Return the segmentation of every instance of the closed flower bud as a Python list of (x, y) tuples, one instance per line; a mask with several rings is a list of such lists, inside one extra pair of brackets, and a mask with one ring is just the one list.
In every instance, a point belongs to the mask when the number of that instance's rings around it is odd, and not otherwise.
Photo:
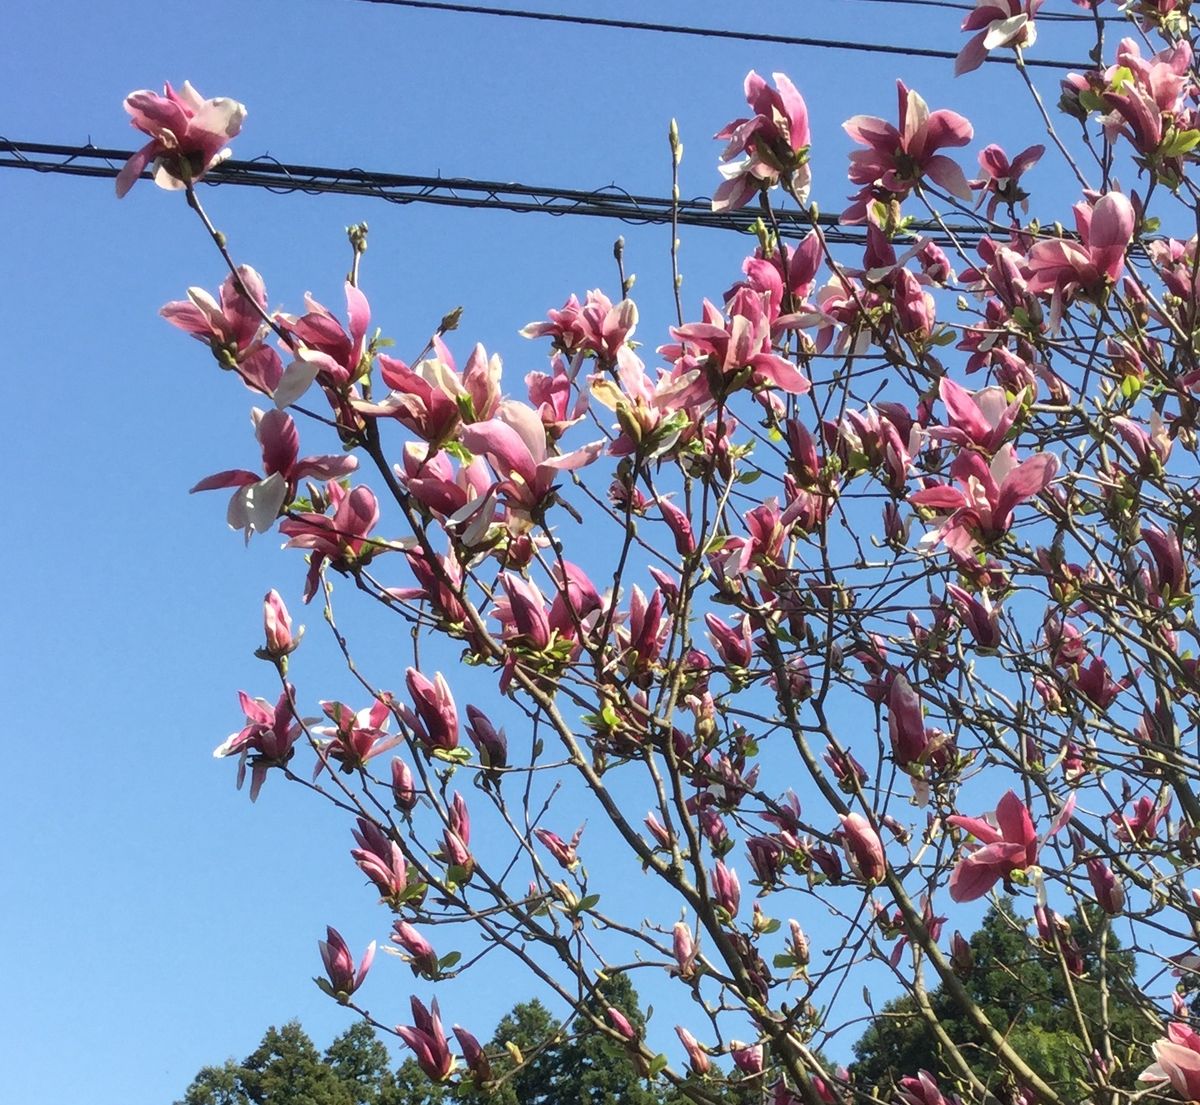
[(458, 1025), (453, 1025), (453, 1031), (459, 1043), (463, 1058), (477, 1085), (492, 1081), (493, 1075), (491, 1064), (477, 1038), (470, 1032)]
[(678, 968), (677, 972), (682, 978), (689, 979), (695, 974), (697, 951), (690, 927), (683, 921), (678, 921), (673, 928), (673, 951)]
[(882, 881), (887, 868), (882, 842), (868, 821), (860, 814), (852, 813), (841, 817), (846, 858), (852, 869), (865, 883), (876, 883)]
[(393, 932), (390, 938), (391, 942), (399, 946), (407, 954), (403, 957), (411, 964), (414, 974), (432, 979), (439, 974), (438, 957), (432, 945), (413, 926), (399, 919), (393, 926)]
[(956, 930), (951, 940), (951, 966), (957, 976), (964, 980), (970, 977), (974, 968), (973, 952), (968, 941), (960, 932)]
[(266, 657), (276, 661), (281, 660), (297, 648), (303, 635), (303, 628), (293, 635), (290, 616), (282, 598), (277, 591), (271, 589), (265, 597), (264, 608), (265, 648), (262, 650)]
[(326, 940), (318, 942), (327, 978), (316, 980), (320, 988), (344, 1004), (363, 982), (372, 964), (376, 948), (374, 941), (369, 945), (356, 971), (353, 957), (346, 942), (337, 930), (328, 926)]
[(763, 1048), (761, 1044), (748, 1045), (735, 1040), (730, 1043), (730, 1054), (737, 1069), (748, 1076), (755, 1076), (761, 1074), (764, 1068)]
[(392, 760), (392, 792), (394, 805), (403, 812), (411, 812), (416, 806), (418, 799), (414, 777), (406, 762), (398, 757)]
[(709, 1057), (693, 1035), (686, 1029), (677, 1025), (675, 1030), (688, 1055), (689, 1066), (694, 1074), (702, 1077), (707, 1074), (711, 1066)]

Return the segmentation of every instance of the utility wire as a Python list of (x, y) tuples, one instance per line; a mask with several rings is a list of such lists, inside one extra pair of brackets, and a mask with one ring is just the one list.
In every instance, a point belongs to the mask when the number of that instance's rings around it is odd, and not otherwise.
[[(355, 168), (330, 168), (284, 163), (267, 156), (248, 161), (229, 160), (206, 173), (204, 183), (263, 188), (274, 193), (336, 194), (376, 198), (400, 205), (413, 204), (606, 218), (637, 225), (670, 223), (748, 232), (759, 216), (756, 210), (714, 213), (706, 196), (674, 203), (669, 198), (631, 194), (615, 184), (589, 191), (462, 178), (372, 172)], [(132, 151), (94, 147), (13, 141), (0, 137), (0, 169), (17, 169), (42, 173), (113, 179)], [(951, 244), (947, 231), (962, 245), (975, 245), (985, 231), (980, 226), (918, 223), (912, 229), (943, 245)], [(830, 244), (862, 244), (866, 238), (862, 228), (840, 226), (834, 214), (820, 214), (817, 220)], [(806, 234), (812, 225), (808, 214), (783, 209), (776, 216), (782, 230), (793, 235)]]
[[(1114, 24), (1127, 24), (1131, 21), (1122, 16), (1112, 16), (1066, 12), (1054, 12), (1040, 11), (1035, 18), (1039, 22), (1079, 23), (1093, 25), (1098, 20), (1103, 23)], [(950, 0), (857, 0), (861, 2), (901, 6), (925, 7), (935, 9), (969, 12), (975, 10), (976, 4), (954, 2)]]
[[(361, 2), (414, 9), (498, 17), (699, 37), (894, 55), (951, 60), (957, 57), (957, 52), (930, 48), (795, 36), (762, 32), (739, 31), (627, 20), (446, 2), (442, 0), (357, 0)], [(1088, 62), (1072, 62), (1028, 57), (1023, 60), (1026, 66), (1064, 70), (1093, 68)], [(1014, 65), (1014, 58), (988, 55), (987, 63)]]

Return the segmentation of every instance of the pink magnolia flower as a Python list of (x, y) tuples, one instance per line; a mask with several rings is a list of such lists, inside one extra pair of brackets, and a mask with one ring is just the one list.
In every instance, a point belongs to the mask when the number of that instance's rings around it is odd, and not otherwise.
[(1189, 572), (1180, 539), (1175, 530), (1164, 530), (1155, 524), (1141, 527), (1141, 536), (1149, 551), (1149, 570), (1151, 585), (1155, 593), (1168, 601), (1187, 595), (1190, 590)]
[(976, 0), (976, 8), (964, 18), (961, 30), (977, 32), (961, 50), (956, 60), (955, 76), (975, 70), (982, 64), (990, 50), (1002, 47), (1022, 48), (1032, 46), (1036, 40), (1037, 32), (1034, 19), (1045, 0)]
[(638, 1040), (638, 1034), (628, 1018), (622, 1011), (613, 1006), (607, 1006), (606, 1013), (611, 1025), (627, 1042), (634, 1043)]
[(714, 902), (728, 913), (731, 918), (736, 917), (740, 903), (740, 883), (735, 870), (726, 866), (723, 861), (718, 861), (710, 873), (710, 882)]
[(483, 538), (496, 517), (494, 496), (489, 497), (492, 483), (486, 464), (478, 458), (468, 464), (459, 464), (445, 451), (432, 451), (430, 445), (420, 442), (408, 442), (405, 446), (401, 462), (393, 466), (395, 473), (416, 500), (446, 524), (468, 547)]
[(276, 590), (272, 589), (264, 598), (264, 627), (266, 643), (264, 651), (267, 657), (274, 660), (281, 660), (297, 648), (304, 633), (303, 627), (293, 635), (291, 618), (283, 599)]
[(507, 399), (500, 404), (496, 418), (462, 427), (461, 443), (474, 454), (485, 457), (499, 478), (499, 490), (512, 507), (523, 512), (533, 512), (544, 506), (554, 490), (555, 482), (562, 472), (577, 469), (593, 462), (603, 450), (604, 442), (595, 442), (567, 454), (551, 454), (542, 418), (531, 406)]
[(525, 383), (530, 403), (535, 404), (550, 439), (556, 441), (572, 426), (583, 419), (588, 407), (588, 392), (576, 386), (577, 366), (570, 370), (562, 357), (556, 355), (552, 360), (551, 373), (530, 372), (525, 377)]
[(404, 813), (410, 813), (416, 807), (418, 796), (415, 778), (411, 769), (404, 760), (397, 757), (392, 760), (392, 777), (391, 788), (394, 805)]
[(265, 699), (252, 699), (244, 692), (239, 691), (239, 699), (247, 724), (238, 732), (233, 734), (214, 750), (213, 756), (220, 758), (236, 754), (240, 756), (237, 780), (238, 790), (243, 786), (248, 762), (252, 769), (250, 799), (255, 802), (270, 767), (285, 766), (293, 755), (295, 742), (302, 735), (302, 729), (291, 707), (291, 699), (294, 689), (288, 684), (273, 708)]
[(676, 1026), (675, 1030), (688, 1056), (689, 1065), (693, 1073), (702, 1078), (711, 1068), (710, 1058), (691, 1032), (681, 1026)]
[(436, 978), (439, 973), (439, 960), (433, 945), (410, 924), (402, 920), (398, 920), (393, 923), (393, 932), (389, 939), (406, 953), (402, 956), (410, 965), (414, 973), (420, 977)]
[(353, 835), (358, 847), (351, 850), (351, 855), (360, 869), (378, 889), (382, 898), (390, 902), (399, 902), (409, 886), (407, 863), (399, 844), (374, 821), (359, 816)]
[(368, 538), (379, 517), (378, 504), (372, 491), (364, 485), (347, 492), (339, 483), (331, 481), (325, 489), (334, 513), (332, 517), (314, 512), (300, 514), (281, 523), (280, 532), (290, 538), (285, 547), (312, 549), (303, 600), (308, 603), (315, 593), (323, 565), (327, 561), (338, 571), (350, 571), (356, 564), (368, 561), (380, 546)]
[(495, 774), (507, 767), (507, 739), (503, 729), (497, 729), (485, 713), (474, 705), (467, 705), (467, 734), (478, 752), (482, 766)]
[(1152, 1043), (1151, 1049), (1156, 1061), (1140, 1074), (1139, 1081), (1158, 1082), (1169, 1080), (1173, 1089), (1187, 1102), (1200, 1102), (1200, 1034), (1183, 1022), (1172, 1022), (1167, 1027), (1167, 1036)]
[(496, 597), (491, 614), (500, 622), (502, 639), (540, 653), (550, 645), (553, 631), (544, 596), (534, 581), (510, 573), (503, 573), (499, 580), (505, 593), (503, 597)]
[[(347, 281), (345, 285), (348, 331), (330, 311), (306, 293), (307, 314), (299, 317), (282, 314), (276, 316), (276, 323), (293, 338), (295, 358), (286, 368), (274, 396), (278, 407), (282, 408), (298, 401), (315, 379), (325, 388), (332, 401), (341, 403), (349, 397), (353, 385), (367, 367), (363, 362), (367, 347), (366, 334), (370, 321), (370, 306), (363, 292)], [(346, 425), (354, 425), (353, 419), (348, 417)]]
[(1125, 252), (1132, 239), (1136, 222), (1134, 210), (1128, 198), (1121, 193), (1108, 192), (1092, 205), (1081, 203), (1074, 207), (1079, 242), (1063, 238), (1037, 241), (1028, 254), (1028, 289), (1032, 294), (1052, 292), (1051, 325), (1056, 327), (1064, 305), (1078, 292), (1089, 295), (1098, 294), (1119, 279), (1124, 269)]
[(396, 1026), (396, 1032), (414, 1053), (417, 1063), (425, 1074), (436, 1082), (445, 1082), (453, 1071), (455, 1065), (441, 1021), (437, 1000), (433, 1000), (429, 1009), (415, 995), (411, 999), (412, 1016), (415, 1022), (414, 1026)]
[(1051, 483), (1058, 468), (1058, 459), (1051, 453), (1038, 453), (1017, 465), (1011, 445), (998, 451), (990, 465), (975, 451), (963, 451), (953, 462), (950, 472), (958, 487), (945, 484), (931, 486), (910, 495), (907, 500), (913, 505), (945, 515), (938, 527), (923, 539), (926, 544), (944, 543), (950, 551), (969, 557), (980, 543), (988, 544), (1002, 537), (1010, 529), (1015, 508), (1039, 494)]
[(939, 393), (946, 410), (949, 421), (948, 427), (933, 427), (928, 430), (931, 437), (974, 448), (991, 457), (1001, 448), (1023, 407), (1026, 394), (1024, 390), (1008, 402), (1003, 388), (991, 387), (972, 393), (945, 377), (939, 382)]
[(351, 773), (360, 769), (371, 759), (396, 747), (401, 741), (400, 737), (387, 734), (386, 728), (392, 713), (389, 702), (378, 698), (371, 706), (357, 712), (342, 703), (334, 701), (321, 701), (322, 710), (335, 725), (317, 730), (332, 739), (321, 748), (314, 777), (331, 761), (337, 762), (344, 773)]
[(1152, 797), (1144, 795), (1133, 804), (1128, 812), (1119, 811), (1112, 814), (1109, 819), (1115, 826), (1114, 834), (1118, 840), (1128, 843), (1150, 841), (1156, 837), (1159, 825), (1167, 815), (1171, 806), (1170, 795), (1161, 805), (1157, 805)]
[(1097, 902), (1105, 913), (1114, 916), (1122, 912), (1125, 900), (1125, 892), (1122, 882), (1109, 865), (1099, 857), (1093, 857), (1087, 860), (1086, 869)]
[(638, 314), (634, 301), (627, 298), (614, 305), (599, 289), (587, 292), (585, 303), (581, 305), (575, 295), (571, 296), (561, 309), (548, 311), (548, 321), (530, 323), (520, 331), (520, 335), (529, 339), (547, 336), (552, 338), (554, 347), (569, 357), (579, 354), (594, 356), (603, 361), (613, 363), (636, 329)]
[(1105, 130), (1110, 140), (1118, 133), (1125, 134), (1139, 154), (1147, 158), (1158, 153), (1169, 128), (1192, 129), (1196, 117), (1184, 118), (1187, 97), (1195, 95), (1195, 84), (1191, 77), (1192, 49), (1188, 40), (1180, 41), (1149, 58), (1142, 58), (1139, 44), (1133, 38), (1125, 38), (1118, 46), (1115, 64), (1104, 75), (1107, 87), (1100, 95), (1113, 112), (1105, 121)]
[(811, 141), (807, 109), (804, 101), (788, 77), (781, 73), (772, 74), (777, 88), (773, 91), (753, 69), (747, 75), (744, 86), (747, 101), (755, 115), (732, 121), (713, 137), (729, 142), (721, 157), (720, 173), (725, 178), (713, 196), (712, 207), (715, 212), (738, 210), (760, 192), (777, 184), (786, 176), (789, 189), (801, 203), (805, 202), (811, 182), (808, 154)]
[(743, 287), (728, 304), (728, 317), (707, 299), (703, 302), (703, 321), (671, 328), (671, 334), (683, 344), (662, 346), (658, 352), (676, 363), (677, 369), (700, 369), (690, 388), (675, 397), (679, 405), (713, 400), (749, 384), (759, 387), (774, 387), (788, 394), (803, 395), (811, 389), (810, 381), (789, 361), (773, 352), (769, 296)]
[(708, 638), (724, 664), (735, 669), (745, 669), (750, 666), (753, 656), (752, 628), (749, 616), (744, 614), (738, 618), (736, 627), (728, 625), (714, 613), (706, 613), (705, 622), (708, 628)]
[(986, 590), (981, 591), (978, 597), (954, 584), (946, 584), (947, 592), (959, 617), (970, 634), (978, 648), (986, 650), (996, 649), (1002, 640), (999, 624), (999, 611), (994, 608)]
[(477, 1084), (482, 1085), (492, 1081), (493, 1077), (493, 1071), (489, 1060), (477, 1038), (469, 1031), (456, 1024), (452, 1027), (463, 1054), (463, 1059)]
[(734, 1040), (730, 1040), (730, 1054), (736, 1068), (745, 1075), (754, 1076), (761, 1074), (764, 1069), (764, 1056), (762, 1044), (747, 1044)]
[(375, 941), (368, 946), (356, 971), (353, 956), (346, 942), (337, 930), (328, 926), (326, 940), (318, 942), (327, 977), (316, 980), (321, 989), (344, 1004), (362, 984), (372, 964), (376, 949)]
[(401, 715), (421, 745), (432, 754), (455, 751), (459, 744), (459, 722), (456, 704), (447, 682), (441, 673), (436, 673), (433, 682), (417, 669), (409, 667), (406, 673), (406, 682), (416, 711), (401, 707)]
[(746, 280), (731, 287), (724, 297), (726, 303), (730, 302), (741, 288), (748, 288), (754, 292), (767, 295), (773, 331), (778, 332), (799, 323), (799, 316), (780, 314), (785, 311), (797, 312), (815, 287), (816, 276), (824, 260), (823, 240), (819, 232), (813, 231), (796, 246), (781, 243), (768, 257), (764, 257), (761, 247), (743, 262), (742, 269), (746, 276)]
[(225, 144), (239, 133), (246, 114), (245, 106), (229, 98), (203, 99), (186, 80), (178, 92), (167, 82), (162, 97), (148, 90), (135, 91), (126, 98), (124, 105), (133, 127), (151, 136), (151, 141), (131, 156), (116, 178), (117, 197), (124, 197), (148, 165), (154, 164), (156, 185), (168, 189), (181, 189), (231, 155)]
[(685, 979), (689, 979), (695, 974), (698, 951), (691, 929), (687, 923), (681, 920), (674, 925), (672, 947), (677, 967), (671, 974), (676, 974)]
[(577, 849), (585, 826), (580, 826), (569, 842), (565, 841), (558, 835), (548, 830), (540, 828), (534, 830), (534, 834), (537, 838), (558, 863), (569, 872), (579, 865)]
[(308, 478), (334, 481), (357, 469), (357, 459), (351, 455), (324, 455), (299, 458), (299, 434), (291, 415), (281, 410), (264, 411), (254, 407), (252, 419), (261, 449), (265, 476), (246, 470), (228, 470), (206, 477), (191, 488), (191, 493), (230, 487), (236, 488), (227, 512), (229, 528), (244, 530), (247, 543), (253, 532), (263, 533), (271, 528), (285, 506), (295, 498), (299, 481)]
[[(985, 818), (951, 815), (947, 820), (950, 825), (963, 829), (980, 841), (958, 864), (951, 876), (949, 887), (951, 898), (956, 902), (972, 901), (986, 894), (998, 880), (1009, 878), (1013, 873), (1036, 866), (1042, 841), (1037, 836), (1029, 810), (1013, 791), (1008, 791), (1000, 800), (994, 813)], [(1067, 802), (1047, 834), (1047, 838), (1060, 830), (1070, 818), (1074, 809), (1074, 795)]]
[(204, 289), (194, 286), (187, 290), (188, 300), (171, 302), (160, 308), (160, 315), (170, 323), (208, 345), (223, 368), (231, 368), (239, 374), (247, 386), (268, 396), (272, 396), (282, 375), (283, 367), (278, 353), (262, 340), (265, 329), (266, 293), (262, 279), (253, 268), (243, 265), (225, 279), (219, 291), (219, 302)]
[(893, 679), (888, 694), (888, 728), (895, 762), (901, 767), (907, 769), (923, 763), (930, 745), (930, 737), (926, 728), (920, 698), (903, 673), (897, 673)]
[(882, 841), (865, 817), (857, 813), (840, 816), (843, 841), (847, 860), (853, 870), (865, 883), (880, 883), (888, 870)]
[(973, 127), (964, 117), (946, 109), (930, 112), (925, 100), (898, 81), (899, 123), (895, 126), (880, 118), (860, 115), (847, 120), (842, 126), (853, 140), (868, 148), (850, 154), (850, 182), (865, 186), (856, 203), (841, 216), (844, 222), (864, 221), (872, 188), (879, 187), (903, 200), (923, 178), (927, 177), (953, 195), (964, 200), (971, 199), (971, 191), (961, 167), (938, 150), (968, 145), (973, 136)]
[(437, 448), (454, 434), (461, 419), (461, 412), (454, 390), (444, 385), (445, 367), (435, 360), (425, 360), (410, 368), (404, 361), (381, 354), (378, 359), (381, 375), (392, 392), (380, 402), (353, 401), (354, 408), (360, 413), (375, 417), (392, 417), (431, 446)]
[(927, 1071), (922, 1069), (916, 1077), (910, 1076), (901, 1079), (898, 1086), (897, 1105), (951, 1105), (958, 1100), (954, 1097), (948, 1098), (942, 1094), (934, 1077)]

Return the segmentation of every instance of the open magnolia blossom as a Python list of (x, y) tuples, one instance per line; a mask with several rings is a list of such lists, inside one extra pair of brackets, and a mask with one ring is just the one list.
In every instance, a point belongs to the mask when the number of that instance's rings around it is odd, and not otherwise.
[(147, 167), (153, 167), (155, 184), (165, 189), (181, 189), (199, 179), (209, 170), (231, 155), (226, 143), (240, 132), (246, 113), (244, 105), (227, 98), (205, 99), (186, 80), (178, 92), (167, 82), (162, 96), (147, 90), (133, 92), (126, 98), (125, 108), (131, 117), (131, 125), (151, 136), (151, 140), (131, 157), (118, 175), (116, 182), (117, 196), (123, 198)]
[[(1095, 69), (1065, 77), (1061, 106), (1074, 123), (1046, 129), (1042, 68), (1015, 78), (1029, 111), (973, 122), (899, 84), (897, 116), (852, 115), (849, 160), (815, 158), (806, 101), (785, 75), (745, 78), (750, 114), (724, 126), (714, 209), (762, 208), (745, 253), (663, 319), (634, 304), (621, 246), (612, 288), (562, 294), (525, 329), (518, 376), (474, 340), (452, 349), (453, 310), (433, 335), (405, 330), (412, 313), (372, 292), (363, 225), (349, 228), (352, 261), (342, 317), (308, 296), (297, 312), (268, 313), (264, 280), (234, 257), (219, 293), (194, 288), (162, 313), (275, 408), (253, 413), (262, 471), (227, 468), (195, 487), (230, 491), (229, 524), (287, 542), (254, 648), (266, 697), (239, 696), (244, 719), (216, 754), (235, 758), (255, 800), (267, 778), (296, 783), (346, 820), (348, 854), (391, 956), (375, 966), (330, 927), (318, 986), (405, 1045), (414, 1074), (456, 1101), (523, 1092), (547, 1050), (444, 1025), (430, 986), (461, 1014), (502, 955), (561, 1016), (564, 1040), (599, 1036), (642, 1091), (707, 1105), (754, 1099), (781, 1105), (1131, 1105), (1164, 1099), (1200, 1102), (1200, 747), (1200, 641), (1193, 580), (1200, 541), (1200, 310), (1197, 85), (1189, 5), (1161, 0), (1048, 12), (1035, 0), (981, 0), (966, 13), (962, 72), (1000, 50), (1021, 63), (1062, 27), (1096, 40)], [(156, 157), (168, 180), (191, 183), (242, 121), (240, 107), (183, 93), (132, 95), (135, 122), (154, 137), (127, 174)], [(329, 650), (293, 630), (285, 599), (320, 603)], [(419, 981), (406, 1025), (382, 1014), (395, 968)], [(838, 196), (846, 179), (854, 193), (836, 235), (807, 199), (810, 188)], [(1028, 116), (1038, 128), (1011, 156), (990, 140)], [(648, 1004), (673, 1010), (668, 1027), (648, 1019)], [(1107, 31), (1128, 15), (1136, 40)], [(981, 167), (969, 182), (952, 150)]]

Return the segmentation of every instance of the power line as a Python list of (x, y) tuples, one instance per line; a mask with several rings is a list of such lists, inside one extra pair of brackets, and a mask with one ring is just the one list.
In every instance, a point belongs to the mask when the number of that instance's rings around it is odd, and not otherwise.
[[(589, 190), (527, 185), (474, 179), (373, 172), (356, 168), (331, 168), (284, 163), (266, 156), (249, 161), (229, 160), (214, 168), (204, 178), (206, 183), (262, 188), (275, 193), (336, 194), (382, 199), (397, 205), (412, 204), (605, 218), (636, 225), (673, 223), (748, 232), (759, 216), (755, 210), (713, 213), (708, 197), (673, 202), (667, 198), (633, 194), (615, 185)], [(0, 167), (45, 173), (113, 179), (132, 151), (96, 147), (14, 141), (0, 137)], [(912, 228), (942, 244), (950, 244), (947, 229), (962, 245), (976, 244), (984, 231), (978, 226), (921, 224)], [(864, 232), (859, 228), (840, 226), (835, 215), (821, 214), (817, 219), (830, 244), (863, 244)], [(794, 235), (806, 233), (812, 227), (808, 215), (786, 210), (776, 213), (782, 231)]]
[[(927, 58), (954, 60), (958, 53), (939, 49), (794, 36), (764, 32), (739, 31), (566, 14), (541, 11), (501, 8), (436, 0), (357, 0), (361, 2), (414, 9), (499, 17), (585, 26), (731, 40)], [(1025, 66), (1064, 70), (1093, 68), (1088, 62), (1070, 62), (1039, 58), (1025, 58)], [(1016, 62), (1010, 57), (989, 55), (985, 60), (990, 63), (1011, 65)]]
[[(1063, 12), (1052, 12), (1040, 11), (1035, 19), (1040, 22), (1081, 23), (1091, 25), (1097, 22), (1112, 24), (1129, 24), (1129, 20), (1121, 16), (1107, 16), (1096, 13), (1090, 14)], [(900, 6), (925, 7), (935, 9), (968, 12), (975, 10), (976, 4), (954, 2), (950, 0), (857, 0), (862, 2)]]

